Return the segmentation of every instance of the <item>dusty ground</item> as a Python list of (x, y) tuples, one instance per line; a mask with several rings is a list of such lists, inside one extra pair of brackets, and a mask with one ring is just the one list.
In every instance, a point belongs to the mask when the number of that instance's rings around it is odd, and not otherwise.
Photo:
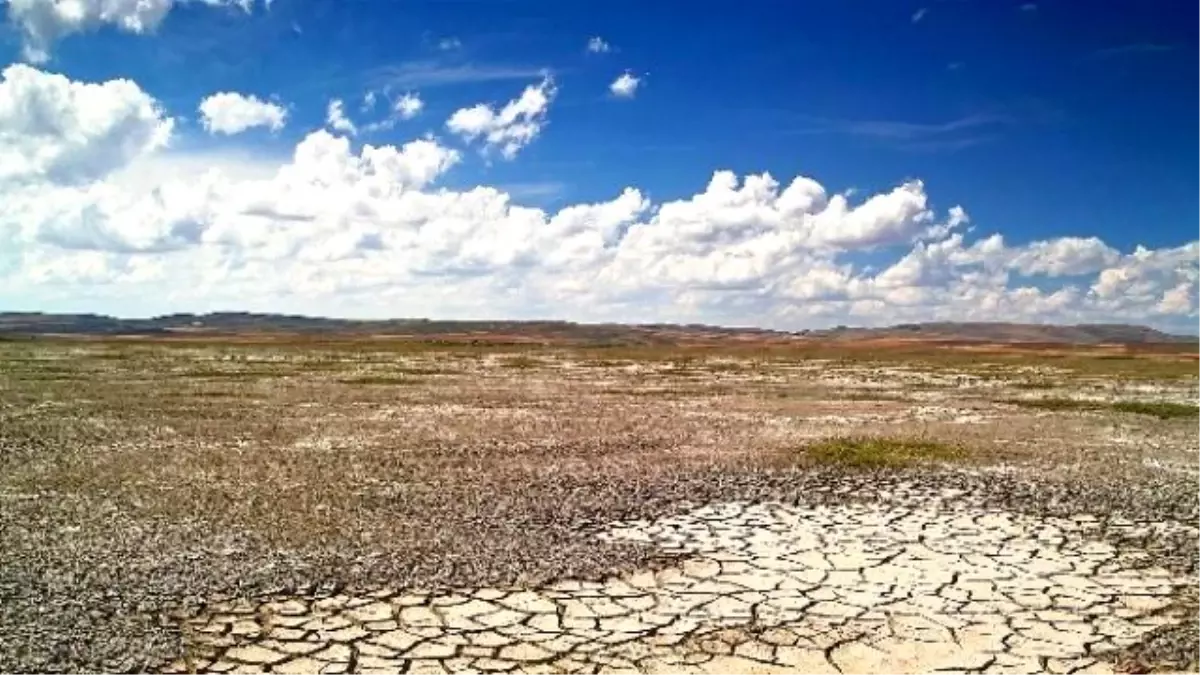
[[(545, 593), (555, 584), (668, 576), (714, 553), (654, 539), (667, 522), (740, 504), (790, 516), (729, 526), (782, 533), (749, 560), (774, 560), (775, 590), (817, 564), (789, 559), (803, 550), (795, 537), (827, 541), (802, 515), (818, 508), (835, 521), (872, 509), (906, 518), (996, 518), (1019, 551), (1051, 524), (1064, 534), (1043, 547), (1081, 575), (1166, 580), (1142, 591), (1108, 583), (1092, 614), (1071, 606), (1028, 607), (1027, 624), (1000, 621), (1009, 632), (950, 666), (970, 669), (1187, 668), (1196, 664), (1195, 599), (1198, 450), (1196, 361), (1130, 355), (875, 353), (789, 355), (786, 350), (521, 350), (427, 347), (378, 341), (324, 345), (21, 341), (0, 344), (0, 670), (264, 669), (369, 670), (368, 655), (383, 669), (481, 669), (444, 632), (380, 648), (377, 637), (405, 626), (360, 627), (367, 636), (293, 627), (297, 652), (246, 652), (274, 638), (262, 624), (262, 607), (294, 600), (305, 623), (379, 601), (399, 609), (406, 594), (424, 593), (421, 607), (457, 592), (497, 599), (521, 592)], [(675, 612), (672, 623), (696, 623), (676, 644), (631, 659), (649, 644), (639, 628), (596, 659), (506, 659), (497, 651), (475, 657), (511, 663), (497, 669), (741, 669), (745, 658), (763, 668), (929, 669), (942, 666), (901, 659), (913, 647), (912, 616), (883, 606), (935, 595), (947, 602), (971, 603), (971, 589), (892, 583), (891, 595), (832, 580), (810, 579), (768, 625), (759, 614)], [(839, 465), (805, 451), (820, 439), (865, 436), (944, 443), (964, 450), (954, 460), (883, 468)], [(1008, 585), (1055, 575), (1019, 567), (978, 592), (1012, 597)], [(985, 541), (993, 524), (966, 539), (985, 548), (958, 553), (968, 575), (982, 564), (966, 557), (1008, 555)], [(1020, 646), (1030, 630), (1075, 636), (1074, 649)], [(823, 601), (854, 607), (830, 630), (812, 605)], [(895, 536), (882, 549), (960, 544)], [(407, 653), (448, 640), (451, 651), (439, 660)], [(655, 583), (649, 597), (670, 604), (680, 588)], [(241, 611), (258, 624), (237, 629), (221, 616)], [(792, 631), (790, 645), (761, 639), (765, 629)], [(1105, 558), (1094, 569), (1072, 556), (1089, 551)], [(619, 617), (648, 624), (634, 607)], [(829, 645), (813, 640), (831, 630), (839, 636)], [(870, 562), (846, 570), (865, 578)], [(999, 604), (980, 616), (1011, 614)]]

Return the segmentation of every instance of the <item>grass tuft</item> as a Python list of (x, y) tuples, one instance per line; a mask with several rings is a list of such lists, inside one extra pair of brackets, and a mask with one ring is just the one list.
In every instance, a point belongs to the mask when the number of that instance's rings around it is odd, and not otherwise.
[(858, 391), (846, 391), (838, 392), (833, 398), (836, 400), (869, 402), (874, 401), (883, 402), (887, 401), (896, 402), (902, 402), (911, 400), (901, 394), (893, 392), (883, 391), (860, 390)]
[(1010, 383), (1010, 386), (1016, 389), (1031, 390), (1052, 389), (1060, 385), (1056, 382), (1044, 379), (1038, 379), (1034, 380), (1027, 380)]
[(1195, 405), (1166, 402), (1147, 402), (1123, 401), (1111, 404), (1112, 409), (1119, 411), (1153, 416), (1160, 419), (1195, 418), (1200, 416), (1200, 409)]
[(423, 382), (422, 378), (406, 376), (368, 375), (370, 376), (362, 376), (343, 378), (339, 378), (337, 381), (343, 384), (360, 385), (415, 385)]
[(1094, 401), (1059, 398), (1040, 398), (1038, 399), (1011, 399), (1000, 402), (1022, 407), (1053, 411), (1102, 411), (1107, 410), (1152, 416), (1162, 420), (1171, 419), (1194, 418), (1200, 416), (1200, 409), (1195, 405), (1166, 402), (1119, 401), (1113, 402)]
[(1063, 398), (1047, 397), (1049, 398), (1019, 399), (1009, 399), (1000, 402), (1022, 407), (1052, 411), (1065, 411), (1094, 410), (1102, 408), (1103, 404), (1097, 402)]
[(802, 448), (804, 455), (810, 459), (824, 464), (835, 464), (859, 468), (892, 468), (908, 466), (919, 463), (949, 461), (960, 459), (966, 455), (965, 449), (961, 446), (922, 439), (856, 437), (838, 437), (818, 441)]

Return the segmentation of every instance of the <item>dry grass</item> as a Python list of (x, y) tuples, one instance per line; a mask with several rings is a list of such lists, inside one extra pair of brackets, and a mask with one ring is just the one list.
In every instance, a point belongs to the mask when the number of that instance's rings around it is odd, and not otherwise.
[[(580, 484), (632, 475), (649, 455), (660, 454), (656, 471), (684, 470), (694, 459), (672, 458), (669, 449), (705, 435), (706, 445), (735, 440), (749, 430), (728, 428), (713, 435), (703, 422), (674, 420), (658, 405), (647, 408), (644, 401), (668, 399), (631, 378), (626, 390), (646, 394), (624, 405), (609, 398), (597, 416), (595, 398), (584, 382), (562, 381), (549, 391), (530, 390), (524, 375), (545, 372), (554, 362), (526, 354), (504, 355), (490, 368), (473, 359), (445, 359), (440, 352), (421, 355), (381, 371), (376, 364), (389, 362), (389, 353), (280, 352), (279, 347), (208, 346), (128, 349), (118, 359), (106, 348), (42, 344), (30, 354), (9, 353), (0, 382), (6, 408), (0, 412), (0, 446), (22, 450), (3, 453), (8, 467), (0, 486), (21, 493), (97, 496), (143, 518), (202, 519), (213, 529), (243, 532), (289, 547), (386, 538), (448, 547), (448, 537), (465, 544), (479, 537), (480, 527), (514, 527), (530, 518), (550, 520), (563, 503), (544, 497)], [(437, 371), (437, 380), (411, 374)]]
[[(0, 623), (27, 648), (57, 653), (81, 639), (71, 626), (53, 623), (70, 610), (43, 610), (52, 594), (61, 607), (96, 606), (133, 614), (144, 598), (232, 591), (235, 585), (367, 580), (405, 586), (530, 583), (563, 576), (594, 577), (652, 562), (648, 550), (605, 546), (583, 532), (611, 520), (657, 516), (685, 501), (772, 498), (860, 467), (991, 462), (988, 444), (1003, 445), (1010, 460), (1058, 476), (1067, 465), (1075, 472), (1147, 471), (1143, 459), (1173, 467), (1195, 462), (1197, 428), (1130, 415), (1124, 434), (1136, 436), (1133, 447), (1112, 440), (1111, 424), (1081, 416), (1044, 416), (991, 404), (999, 385), (1027, 380), (1045, 358), (1010, 355), (963, 358), (961, 354), (707, 347), (590, 349), (326, 339), (287, 341), (36, 340), (0, 342), (0, 583), (23, 592), (0, 603)], [(1140, 359), (1090, 361), (1097, 370), (1083, 378), (1058, 368), (1051, 377), (1062, 387), (1110, 385), (1093, 374), (1116, 364), (1150, 375)], [(1192, 399), (1195, 384), (1172, 373), (1152, 383), (1169, 399)], [(86, 629), (102, 652), (116, 631), (105, 625)], [(883, 386), (894, 393), (883, 399), (868, 390)], [(47, 578), (72, 580), (45, 591)], [(835, 438), (796, 451), (813, 437)], [(136, 597), (125, 610), (107, 605)]]
[(1059, 383), (1051, 380), (1043, 379), (1034, 379), (1014, 382), (1009, 385), (1013, 388), (1024, 390), (1037, 390), (1052, 389), (1062, 385)]
[[(944, 390), (951, 405), (965, 395), (947, 379), (921, 380), (947, 366), (924, 370), (923, 361), (905, 362), (901, 394), (846, 390), (857, 377), (896, 382), (897, 373), (873, 360), (806, 361), (811, 352), (758, 349), (662, 348), (567, 349), (376, 341), (310, 340), (296, 343), (64, 341), (27, 341), (0, 343), (0, 460), (7, 469), (0, 478), (0, 489), (36, 494), (54, 491), (88, 500), (97, 495), (137, 517), (201, 520), (213, 528), (228, 528), (290, 545), (384, 538), (455, 537), (489, 518), (555, 518), (546, 494), (558, 494), (564, 485), (620, 481), (748, 463), (771, 466), (778, 447), (793, 446), (799, 418), (824, 405), (831, 415), (907, 415), (919, 402), (904, 399), (911, 388), (926, 397)], [(900, 432), (933, 433), (929, 446), (838, 441), (814, 450), (812, 456), (851, 465), (921, 460), (920, 451), (958, 445), (965, 426), (929, 428), (901, 420)], [(1167, 417), (1196, 411), (1163, 404), (1127, 410)], [(1023, 381), (1001, 364), (973, 363), (976, 371)], [(1047, 433), (1010, 424), (1000, 434)], [(830, 437), (843, 434), (845, 427), (823, 422)], [(429, 530), (431, 513), (439, 514), (440, 528)], [(859, 432), (874, 422), (854, 423)]]
[(404, 375), (365, 375), (353, 377), (338, 378), (338, 382), (345, 384), (360, 385), (389, 385), (412, 386), (420, 384), (424, 381), (420, 378)]
[(892, 392), (880, 391), (871, 391), (851, 391), (838, 393), (836, 397), (841, 400), (852, 401), (902, 402), (908, 400), (904, 395)]
[(499, 363), (501, 367), (519, 370), (528, 370), (536, 368), (544, 364), (542, 361), (535, 357), (523, 354), (509, 356), (501, 359)]

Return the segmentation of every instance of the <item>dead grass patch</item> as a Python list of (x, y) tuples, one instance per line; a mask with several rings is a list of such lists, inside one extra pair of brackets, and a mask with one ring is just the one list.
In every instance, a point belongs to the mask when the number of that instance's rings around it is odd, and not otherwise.
[(856, 391), (849, 391), (845, 392), (840, 392), (833, 398), (836, 400), (871, 402), (869, 401), (892, 402), (906, 402), (911, 400), (901, 394), (890, 392)]
[(289, 368), (281, 368), (275, 369), (262, 368), (258, 369), (199, 369), (187, 370), (173, 374), (178, 377), (201, 379), (252, 379), (284, 377), (295, 373)]
[(519, 354), (519, 355), (504, 357), (498, 361), (500, 367), (509, 369), (522, 370), (534, 369), (546, 364), (540, 359), (529, 355)]
[(1034, 380), (1026, 380), (1012, 383), (1008, 385), (1015, 389), (1026, 390), (1039, 390), (1052, 389), (1059, 386), (1057, 382), (1050, 380), (1040, 379)]

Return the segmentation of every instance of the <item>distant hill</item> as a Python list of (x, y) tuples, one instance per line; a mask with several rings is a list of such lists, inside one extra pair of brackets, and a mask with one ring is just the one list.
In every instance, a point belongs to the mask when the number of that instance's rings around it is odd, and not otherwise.
[(883, 328), (851, 328), (817, 331), (810, 331), (809, 335), (845, 340), (882, 338), (1000, 342), (1019, 343), (1024, 342), (1092, 345), (1097, 344), (1139, 344), (1194, 343), (1200, 341), (1197, 336), (1170, 334), (1143, 326), (1127, 324), (1088, 324), (1066, 325), (970, 322), (929, 322), (931, 323), (904, 324)]
[(662, 324), (584, 324), (562, 321), (447, 321), (419, 319), (357, 320), (273, 314), (230, 312), (203, 314), (175, 314), (143, 319), (125, 319), (93, 314), (56, 314), (0, 312), (0, 335), (74, 335), (79, 336), (152, 335), (248, 335), (277, 333), (307, 335), (362, 335), (497, 342), (532, 342), (602, 344), (665, 344), (711, 340), (756, 341), (826, 340), (841, 341), (879, 340), (1077, 344), (1145, 344), (1198, 343), (1198, 336), (1174, 335), (1142, 326), (1122, 324), (1049, 325), (1006, 323), (967, 323), (947, 322), (908, 324), (879, 328), (840, 327), (831, 329), (789, 332), (752, 328)]
[(582, 342), (592, 344), (672, 343), (681, 336), (737, 338), (791, 338), (792, 334), (753, 328), (731, 328), (697, 325), (667, 325), (581, 324), (563, 321), (449, 321), (418, 319), (357, 320), (290, 315), (231, 312), (204, 314), (175, 314), (143, 319), (124, 319), (101, 315), (77, 314), (11, 313), (0, 313), (0, 335), (79, 335), (83, 336), (122, 335), (239, 335), (268, 334), (392, 336), (418, 338), (518, 342)]

